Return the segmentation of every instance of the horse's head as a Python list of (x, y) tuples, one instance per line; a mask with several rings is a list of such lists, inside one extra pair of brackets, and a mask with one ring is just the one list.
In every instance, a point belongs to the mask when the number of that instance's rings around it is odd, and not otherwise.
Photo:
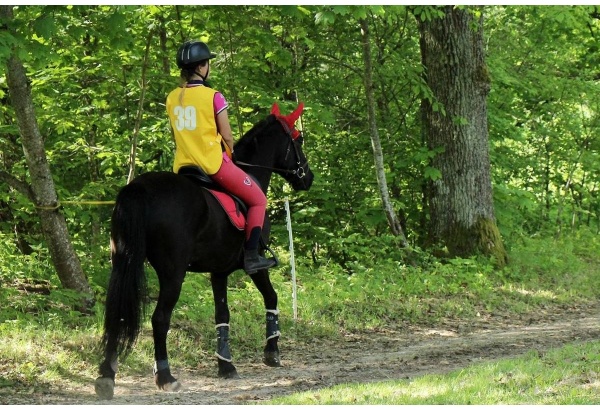
[(271, 108), (271, 113), (275, 118), (283, 131), (285, 135), (284, 139), (286, 142), (284, 151), (280, 152), (275, 159), (274, 171), (286, 179), (295, 190), (307, 190), (311, 187), (314, 177), (302, 148), (303, 142), (303, 137), (299, 130), (297, 130), (295, 123), (303, 112), (304, 104), (300, 103), (298, 107), (290, 114), (284, 116), (280, 112), (279, 106), (275, 102)]
[(294, 190), (307, 190), (311, 187), (314, 177), (302, 148), (303, 138), (301, 134), (296, 128), (295, 124), (302, 112), (304, 107), (302, 103), (289, 115), (282, 115), (276, 102), (272, 107), (271, 114), (267, 118), (254, 126), (235, 146), (235, 159), (237, 164), (255, 176), (265, 175), (267, 179), (261, 181), (268, 183), (268, 176), (272, 172), (279, 174), (291, 185)]

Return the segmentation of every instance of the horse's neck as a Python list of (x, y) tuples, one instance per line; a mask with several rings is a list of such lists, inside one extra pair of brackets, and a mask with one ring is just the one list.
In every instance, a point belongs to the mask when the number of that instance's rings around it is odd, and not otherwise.
[(247, 144), (244, 149), (240, 150), (239, 155), (236, 147), (234, 145), (235, 157), (236, 161), (251, 165), (242, 166), (238, 165), (255, 180), (257, 181), (265, 194), (267, 193), (272, 175), (271, 164), (267, 164), (261, 155), (253, 149), (249, 149)]
[(255, 181), (257, 181), (262, 190), (266, 196), (270, 184), (271, 176), (271, 171), (265, 169), (259, 168), (252, 169), (251, 168), (246, 171)]

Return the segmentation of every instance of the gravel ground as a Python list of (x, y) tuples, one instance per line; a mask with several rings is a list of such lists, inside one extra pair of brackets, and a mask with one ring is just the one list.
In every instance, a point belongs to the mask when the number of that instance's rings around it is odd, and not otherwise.
[(569, 343), (595, 340), (600, 337), (600, 306), (584, 306), (564, 311), (542, 311), (527, 317), (480, 317), (470, 321), (444, 323), (435, 328), (408, 327), (400, 331), (383, 329), (373, 334), (346, 334), (343, 342), (331, 343), (319, 341), (312, 345), (288, 345), (283, 334), (280, 343), (283, 368), (270, 368), (263, 365), (258, 356), (262, 348), (257, 349), (257, 362), (245, 361), (235, 362), (241, 379), (225, 380), (216, 377), (216, 362), (202, 364), (193, 370), (172, 369), (174, 375), (183, 385), (182, 391), (175, 393), (160, 392), (155, 389), (150, 362), (147, 374), (134, 376), (118, 375), (114, 398), (110, 401), (99, 401), (94, 392), (93, 380), (70, 379), (66, 386), (48, 386), (24, 389), (0, 388), (0, 404), (88, 405), (93, 404), (170, 404), (199, 405), (204, 404), (228, 405), (253, 404), (279, 396), (352, 382), (371, 382), (414, 377), (425, 374), (442, 373), (465, 367), (473, 363), (517, 356), (533, 349), (542, 352)]

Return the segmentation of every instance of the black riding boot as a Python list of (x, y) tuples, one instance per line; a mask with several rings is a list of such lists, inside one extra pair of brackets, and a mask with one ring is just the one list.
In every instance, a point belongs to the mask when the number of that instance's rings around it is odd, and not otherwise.
[(247, 274), (251, 275), (262, 269), (267, 269), (276, 266), (277, 262), (273, 259), (268, 259), (258, 254), (258, 244), (261, 233), (261, 228), (256, 227), (252, 229), (250, 237), (245, 244), (244, 255), (244, 269)]

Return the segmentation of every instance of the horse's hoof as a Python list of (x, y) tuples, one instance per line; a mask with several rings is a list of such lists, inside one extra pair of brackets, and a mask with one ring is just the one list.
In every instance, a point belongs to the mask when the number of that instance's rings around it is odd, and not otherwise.
[(264, 364), (270, 367), (280, 367), (282, 366), (280, 360), (279, 353), (277, 352), (265, 352), (264, 356), (263, 361)]
[(225, 372), (219, 372), (218, 375), (220, 378), (231, 379), (240, 379), (240, 377), (235, 369), (233, 369), (233, 370)]
[(225, 361), (221, 359), (218, 359), (218, 377), (228, 379), (238, 379), (240, 378), (235, 367), (231, 362)]
[(181, 390), (182, 384), (176, 379), (172, 376), (169, 369), (167, 368), (157, 371), (154, 375), (154, 380), (156, 385), (158, 389), (167, 392), (177, 392)]
[(160, 388), (158, 389), (168, 392), (177, 392), (181, 390), (182, 386), (182, 384), (178, 381), (175, 381), (158, 387)]
[(114, 395), (114, 390), (115, 382), (111, 378), (105, 377), (100, 377), (95, 380), (95, 391), (98, 397), (102, 400), (111, 400)]

